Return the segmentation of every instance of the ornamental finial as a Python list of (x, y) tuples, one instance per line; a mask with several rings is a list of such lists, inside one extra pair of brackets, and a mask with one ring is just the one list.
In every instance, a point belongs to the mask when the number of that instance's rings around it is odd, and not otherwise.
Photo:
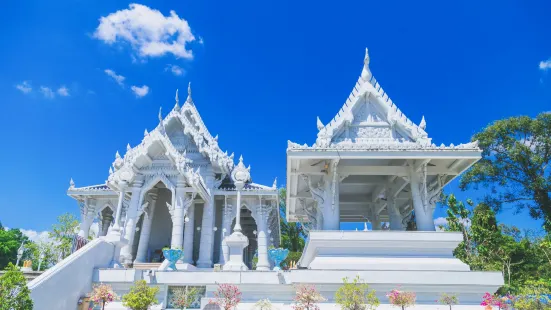
[(277, 188), (277, 176), (274, 180), (272, 187), (273, 188)]
[(162, 122), (163, 118), (162, 117), (162, 105), (159, 110), (158, 117), (160, 122)]
[(218, 136), (219, 138), (218, 133), (214, 138), (215, 141), (218, 141)]
[(242, 163), (243, 161), (243, 157), (244, 156), (240, 155), (239, 162)]
[(144, 136), (147, 136), (149, 133), (146, 128), (144, 131)]
[(174, 110), (178, 111), (180, 110), (179, 101), (178, 93), (178, 89), (176, 89), (175, 102)]
[(426, 129), (426, 124), (427, 126), (424, 116), (422, 116), (422, 119), (419, 125), (420, 128), (424, 130)]
[(362, 72), (361, 77), (364, 81), (369, 81), (370, 78), (371, 80), (372, 75), (369, 67), (370, 61), (369, 53), (368, 52), (368, 48), (365, 49), (364, 64)]
[(120, 159), (121, 157), (118, 151), (117, 150), (115, 157), (117, 158), (115, 159)]
[(109, 174), (111, 175), (113, 172), (113, 170), (111, 166), (109, 169)]
[(74, 188), (75, 186), (75, 184), (72, 178), (70, 178), (70, 188)]
[(186, 101), (186, 103), (193, 104), (192, 96), (191, 95), (191, 82), (189, 82), (188, 85), (188, 95)]
[(128, 143), (126, 148), (127, 152), (130, 151), (131, 147), (129, 143)]
[(232, 154), (230, 156), (231, 159), (233, 159), (235, 154), (234, 153), (233, 151)]
[(324, 126), (319, 117), (317, 117), (317, 129), (320, 130), (324, 128)]

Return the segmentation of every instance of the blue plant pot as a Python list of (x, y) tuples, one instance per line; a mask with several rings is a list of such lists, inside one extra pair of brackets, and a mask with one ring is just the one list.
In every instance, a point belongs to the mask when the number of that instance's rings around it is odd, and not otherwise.
[(289, 253), (288, 249), (279, 248), (275, 248), (273, 249), (269, 249), (268, 252), (269, 258), (274, 262), (274, 266), (273, 270), (281, 270), (281, 265), (280, 267), (281, 262), (285, 260)]
[(164, 251), (163, 249), (163, 254), (166, 260), (170, 261), (169, 262), (168, 268), (170, 268), (173, 270), (177, 270), (176, 266), (176, 262), (182, 257), (183, 251), (180, 249), (165, 249)]

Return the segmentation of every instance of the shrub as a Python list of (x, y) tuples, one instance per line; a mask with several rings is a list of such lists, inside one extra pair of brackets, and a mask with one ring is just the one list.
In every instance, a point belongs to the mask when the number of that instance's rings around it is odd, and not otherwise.
[(148, 287), (148, 286), (145, 280), (137, 280), (131, 289), (129, 293), (123, 296), (123, 305), (133, 310), (148, 310), (150, 306), (158, 302), (158, 301), (155, 297), (159, 290), (159, 287)]
[(400, 291), (395, 289), (390, 292), (386, 295), (388, 297), (391, 304), (397, 307), (399, 307), (403, 310), (410, 306), (411, 306), (415, 305), (415, 301), (416, 297), (415, 293), (411, 292)]
[(286, 267), (284, 268), (287, 269), (288, 269), (291, 261), (298, 262), (298, 261), (302, 255), (302, 252), (289, 252), (289, 253), (285, 260), (283, 261), (281, 265)]
[(340, 305), (342, 310), (360, 310), (369, 309), (367, 310), (375, 309), (379, 306), (380, 302), (376, 295), (374, 290), (369, 290), (368, 284), (363, 282), (357, 275), (352, 282), (348, 282), (348, 278), (343, 278), (343, 285), (336, 291), (335, 295), (336, 303)]
[(293, 306), (292, 306), (294, 310), (319, 310), (319, 305), (318, 307), (317, 303), (327, 300), (319, 293), (314, 285), (298, 285), (296, 291), (296, 295), (294, 298), (294, 302)]
[(0, 277), (0, 310), (9, 310), (13, 309), (22, 310), (33, 310), (33, 302), (30, 296), (30, 290), (28, 289), (26, 280), (22, 272), (16, 267), (13, 264), (9, 263), (5, 274)]
[(254, 309), (261, 310), (270, 310), (275, 309), (269, 299), (262, 299), (255, 303), (254, 308)]
[(173, 295), (171, 298), (171, 302), (173, 306), (179, 309), (186, 309), (190, 307), (195, 301), (199, 292), (198, 288), (192, 287), (183, 287), (175, 290)]
[(443, 293), (441, 296), (441, 297), (438, 302), (443, 305), (448, 305), (450, 310), (451, 310), (453, 305), (456, 305), (460, 303), (456, 294), (451, 294)]
[(211, 304), (216, 304), (221, 308), (225, 310), (230, 310), (238, 305), (241, 300), (241, 293), (239, 289), (236, 285), (228, 284), (219, 284), (216, 292), (214, 292), (215, 299), (208, 302)]
[(109, 285), (105, 284), (95, 285), (94, 287), (90, 297), (90, 300), (94, 302), (94, 303), (102, 306), (102, 310), (104, 309), (106, 305), (112, 302), (117, 299), (118, 299), (118, 296), (114, 293), (112, 287)]

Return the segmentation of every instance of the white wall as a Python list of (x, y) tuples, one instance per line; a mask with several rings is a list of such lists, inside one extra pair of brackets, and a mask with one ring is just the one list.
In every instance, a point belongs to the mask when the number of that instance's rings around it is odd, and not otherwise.
[(34, 310), (70, 310), (77, 309), (77, 303), (79, 298), (90, 292), (92, 288), (92, 280), (94, 269), (108, 267), (113, 257), (114, 249), (114, 245), (100, 238), (95, 239), (85, 246), (48, 270), (28, 284), (34, 304)]

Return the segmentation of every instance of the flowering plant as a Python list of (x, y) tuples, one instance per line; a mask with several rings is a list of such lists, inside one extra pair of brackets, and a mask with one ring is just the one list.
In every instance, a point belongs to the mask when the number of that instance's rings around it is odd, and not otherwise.
[(357, 276), (349, 283), (347, 276), (343, 280), (343, 285), (335, 292), (335, 302), (340, 305), (342, 310), (367, 310), (376, 309), (380, 303), (374, 290), (370, 290), (368, 284), (367, 284)]
[(228, 284), (219, 284), (216, 292), (213, 293), (216, 299), (209, 301), (209, 304), (215, 304), (224, 309), (225, 310), (230, 310), (238, 305), (241, 300), (241, 293), (236, 285)]
[(319, 293), (314, 285), (298, 285), (296, 291), (296, 295), (293, 300), (294, 300), (293, 309), (296, 310), (319, 310), (319, 306), (316, 303), (321, 302), (327, 300)]
[(275, 308), (273, 306), (269, 299), (265, 298), (267, 299), (262, 299), (256, 302), (254, 306), (254, 309), (261, 310), (271, 310)]
[(394, 289), (386, 295), (388, 297), (391, 304), (398, 307), (401, 307), (402, 310), (406, 310), (406, 307), (413, 306), (415, 303), (416, 297), (415, 293), (411, 292), (407, 292)]
[(448, 305), (450, 310), (451, 310), (453, 305), (456, 305), (460, 303), (456, 294), (451, 294), (443, 293), (438, 301), (440, 304), (444, 305)]
[(95, 285), (94, 287), (90, 297), (90, 300), (99, 305), (101, 304), (103, 310), (105, 306), (106, 305), (118, 299), (118, 296), (114, 293), (112, 287), (109, 285), (105, 284)]
[(188, 288), (183, 287), (176, 290), (175, 290), (173, 295), (170, 301), (173, 305), (179, 309), (184, 309), (188, 308), (196, 301), (198, 293), (199, 293), (198, 289), (194, 287), (186, 287)]
[(499, 308), (497, 309), (503, 310), (507, 310), (510, 308), (510, 304), (513, 299), (514, 299), (513, 296), (509, 295), (503, 296), (498, 296), (492, 295), (489, 293), (485, 293), (481, 305), (487, 307), (484, 309), (490, 309), (490, 310), (495, 306)]

